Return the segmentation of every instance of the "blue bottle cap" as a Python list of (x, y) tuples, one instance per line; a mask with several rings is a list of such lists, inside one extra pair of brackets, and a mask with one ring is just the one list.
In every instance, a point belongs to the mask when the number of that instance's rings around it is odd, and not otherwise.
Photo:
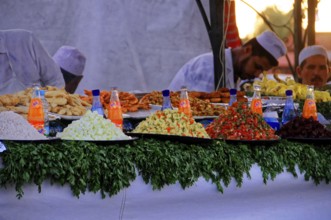
[(162, 92), (163, 96), (169, 96), (170, 94), (170, 90), (163, 90)]
[(42, 96), (41, 91), (43, 90), (35, 90), (35, 92), (34, 93), (36, 97), (38, 97)]
[(100, 94), (100, 90), (98, 89), (94, 90), (92, 90), (92, 95), (95, 96), (99, 96)]
[(292, 96), (293, 93), (292, 90), (286, 90), (286, 96)]
[(45, 96), (45, 90), (36, 90), (39, 91), (39, 95), (41, 96)]
[(237, 90), (235, 89), (230, 89), (230, 95), (236, 95), (237, 94)]

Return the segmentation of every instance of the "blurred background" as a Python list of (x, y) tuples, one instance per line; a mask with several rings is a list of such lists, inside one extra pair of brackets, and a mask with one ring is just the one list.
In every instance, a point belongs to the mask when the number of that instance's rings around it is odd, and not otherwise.
[[(294, 1), (288, 0), (270, 0), (266, 1), (260, 0), (241, 0), (236, 2), (236, 17), (237, 25), (239, 30), (240, 38), (245, 41), (261, 33), (265, 30), (269, 28), (266, 22), (270, 23), (274, 30), (285, 42), (288, 48), (288, 56), (291, 64), (294, 66), (295, 62), (294, 45), (294, 33), (295, 29), (294, 16)], [(331, 26), (329, 22), (330, 16), (331, 1), (325, 0), (315, 0), (316, 7), (315, 10), (315, 44), (323, 45), (329, 51), (329, 60), (331, 57)], [(308, 0), (304, 1), (301, 1), (302, 15), (302, 30), (303, 34), (302, 39), (304, 41), (302, 46), (307, 46), (308, 22)], [(279, 61), (279, 67), (270, 71), (273, 72), (278, 72), (286, 74), (292, 74), (288, 62), (284, 56)]]
[[(192, 0), (138, 0), (69, 0), (28, 0), (1, 0), (0, 9), (1, 16), (0, 23), (1, 29), (13, 29), (20, 28), (30, 30), (34, 32), (51, 55), (62, 45), (70, 45), (78, 48), (88, 57), (83, 79), (76, 92), (82, 94), (85, 89), (102, 89), (109, 90), (113, 85), (124, 91), (136, 91), (147, 92), (166, 88), (180, 67), (190, 59), (200, 54), (211, 51), (211, 44), (197, 2)], [(280, 68), (272, 70), (280, 73), (291, 74), (289, 66), (294, 64), (294, 50), (293, 37), (294, 29), (293, 12), (295, 0), (239, 0), (233, 1), (225, 0), (226, 3), (235, 2), (235, 19), (241, 41), (244, 42), (272, 26), (286, 43), (289, 50), (289, 55), (290, 65), (286, 58), (280, 58)], [(331, 0), (315, 0), (317, 5), (315, 12), (316, 43), (324, 45), (330, 52), (331, 48), (330, 36), (331, 25), (328, 25)], [(302, 0), (300, 4), (302, 9), (302, 30), (304, 39), (307, 28), (307, 12), (309, 0)], [(208, 16), (209, 14), (212, 0), (200, 0)]]

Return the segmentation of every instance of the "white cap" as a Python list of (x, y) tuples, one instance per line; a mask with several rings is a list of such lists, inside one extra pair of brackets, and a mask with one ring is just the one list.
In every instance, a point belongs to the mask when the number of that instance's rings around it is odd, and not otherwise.
[(314, 45), (312, 46), (308, 46), (301, 50), (300, 54), (299, 55), (299, 65), (301, 65), (304, 60), (312, 56), (317, 55), (321, 55), (327, 58), (328, 60), (328, 55), (327, 50), (322, 46), (318, 45)]
[(277, 60), (282, 56), (284, 56), (285, 55), (287, 51), (286, 47), (284, 43), (274, 32), (270, 31), (266, 31), (256, 37), (256, 39), (261, 46), (267, 51)]
[(85, 69), (86, 58), (77, 48), (70, 46), (61, 46), (53, 56), (53, 60), (63, 69), (75, 75), (79, 76), (83, 75), (84, 67)]

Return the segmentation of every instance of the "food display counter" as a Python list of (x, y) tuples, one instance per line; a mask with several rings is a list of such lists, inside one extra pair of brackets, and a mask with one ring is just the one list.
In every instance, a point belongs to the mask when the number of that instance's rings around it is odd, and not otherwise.
[(314, 143), (293, 142), (282, 140), (273, 142), (241, 143), (228, 143), (221, 141), (191, 144), (172, 140), (165, 141), (156, 139), (141, 138), (132, 142), (121, 144), (58, 141), (34, 143), (28, 142), (4, 142), (7, 150), (1, 153), (0, 184), (0, 220), (23, 219), (29, 220), (44, 219), (194, 219), (329, 219), (331, 215), (330, 205), (331, 187), (329, 183), (331, 176), (331, 143), (322, 142)]
[[(2, 131), (0, 140), (3, 144), (0, 148), (0, 220), (33, 219), (100, 219), (235, 219), (330, 219), (331, 189), (329, 183), (331, 179), (331, 133), (325, 126), (317, 122), (304, 120), (287, 122), (289, 128), (278, 135), (259, 114), (253, 114), (245, 103), (238, 103), (228, 108), (194, 97), (190, 100), (193, 117), (176, 110), (156, 111), (162, 99), (160, 92), (152, 92), (139, 100), (131, 94), (122, 92), (119, 96), (123, 104), (124, 128), (125, 132), (98, 113), (88, 110), (92, 96), (80, 97), (55, 88), (47, 88), (46, 96), (50, 101), (52, 114), (61, 115), (60, 119), (51, 122), (51, 134), (56, 134), (56, 138), (47, 138), (33, 127), (10, 106), (6, 106), (6, 111), (1, 113), (0, 130)], [(18, 100), (28, 100), (30, 90), (11, 96)], [(101, 95), (104, 107), (108, 106), (110, 92), (104, 91)], [(179, 94), (173, 93), (173, 105), (178, 106)], [(330, 102), (322, 106), (318, 106), (318, 110), (330, 110)], [(222, 97), (218, 92), (206, 95)], [(297, 132), (293, 140), (292, 130)], [(309, 129), (304, 135), (301, 131)]]

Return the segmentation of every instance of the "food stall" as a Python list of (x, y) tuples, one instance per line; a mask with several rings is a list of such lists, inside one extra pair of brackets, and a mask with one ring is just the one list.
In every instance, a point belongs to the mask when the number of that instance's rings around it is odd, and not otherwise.
[[(329, 183), (331, 176), (331, 145), (330, 138), (297, 138), (281, 139), (277, 138), (245, 140), (235, 139), (205, 138), (201, 132), (202, 125), (196, 122), (205, 117), (194, 117), (186, 121), (188, 125), (195, 125), (193, 137), (171, 134), (176, 128), (164, 129), (162, 120), (178, 123), (174, 118), (186, 119), (177, 110), (157, 111), (153, 105), (148, 107), (125, 93), (119, 93), (123, 100), (131, 100), (131, 108), (145, 106), (147, 110), (141, 109), (135, 112), (126, 112), (129, 123), (132, 115), (143, 121), (134, 130), (121, 134), (114, 132), (121, 138), (110, 140), (90, 140), (73, 132), (62, 131), (60, 138), (1, 140), (0, 166), (0, 219), (118, 219), (277, 219), (281, 218), (290, 219), (328, 219), (331, 214), (329, 209), (331, 190)], [(90, 133), (99, 133), (95, 123), (107, 130), (108, 123), (104, 124), (107, 120), (88, 111), (84, 115), (75, 117), (75, 123), (68, 123), (68, 129), (90, 129)], [(79, 102), (89, 105), (87, 96), (79, 98), (51, 88), (46, 95), (54, 111), (62, 111), (58, 106), (65, 105), (63, 99), (73, 99), (76, 106)], [(204, 116), (215, 121), (207, 131), (223, 118), (229, 117), (222, 108), (205, 105), (201, 114), (209, 110), (223, 116), (212, 118)], [(24, 131), (20, 131), (21, 136), (26, 135), (27, 127), (17, 125), (23, 118), (19, 117), (6, 125), (6, 132), (24, 127)], [(160, 92), (153, 92), (139, 100), (159, 100)], [(169, 134), (143, 133), (144, 129), (166, 130)], [(193, 110), (197, 113), (203, 102), (191, 100)], [(178, 94), (173, 93), (172, 103), (178, 103)], [(19, 100), (25, 100), (27, 93), (21, 91)], [(13, 112), (7, 111), (5, 119), (12, 119)], [(241, 109), (241, 113), (249, 120), (251, 115)], [(66, 113), (75, 106), (65, 106)], [(187, 126), (182, 121), (176, 127)], [(239, 116), (232, 112), (231, 116)], [(66, 115), (62, 118), (74, 117)], [(2, 124), (1, 131), (5, 130)], [(55, 98), (61, 97), (60, 101)]]

